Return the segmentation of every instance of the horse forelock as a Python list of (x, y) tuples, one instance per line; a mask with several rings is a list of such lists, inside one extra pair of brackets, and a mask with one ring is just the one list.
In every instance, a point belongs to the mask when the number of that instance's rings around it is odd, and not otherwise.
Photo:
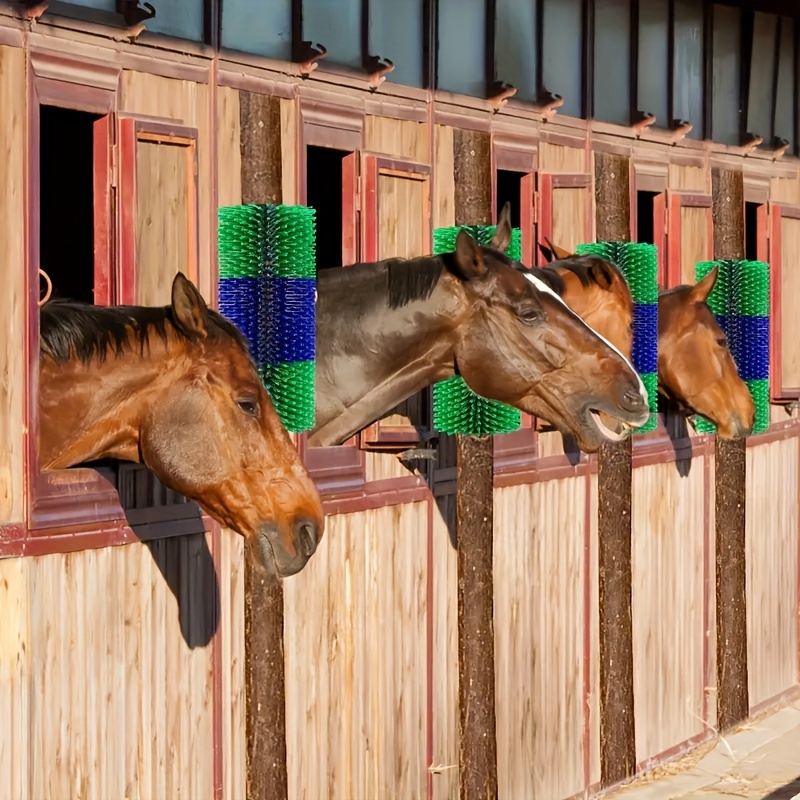
[[(95, 360), (104, 361), (112, 350), (117, 357), (132, 351), (136, 344), (142, 353), (153, 337), (157, 337), (166, 345), (170, 333), (186, 342), (194, 339), (173, 321), (172, 307), (123, 306), (101, 307), (69, 300), (56, 299), (48, 302), (40, 308), (40, 352), (59, 362), (66, 362), (76, 358), (85, 363)], [(249, 349), (245, 337), (235, 326), (215, 311), (206, 308), (205, 318), (206, 330), (209, 339), (231, 339), (249, 355)]]

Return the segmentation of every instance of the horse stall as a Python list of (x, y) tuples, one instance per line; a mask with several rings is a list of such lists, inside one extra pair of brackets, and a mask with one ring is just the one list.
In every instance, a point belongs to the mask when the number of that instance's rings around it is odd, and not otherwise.
[[(799, 692), (800, 375), (792, 301), (800, 291), (793, 267), (800, 258), (800, 105), (797, 99), (800, 16), (789, 1), (689, 3), (682, 0), (506, 0), (485, 4), (343, 0), (335, 15), (313, 0), (156, 0), (144, 6), (122, 0), (0, 2), (0, 276), (0, 777), (0, 796), (15, 800), (50, 798), (458, 798), (460, 761), (458, 562), (454, 545), (459, 481), (455, 439), (434, 432), (427, 389), (338, 446), (311, 447), (301, 434), (296, 445), (324, 500), (326, 535), (305, 568), (276, 586), (256, 580), (241, 539), (134, 464), (110, 462), (66, 470), (42, 471), (37, 456), (40, 267), (58, 295), (109, 304), (166, 304), (175, 273), (183, 271), (212, 305), (217, 301), (216, 210), (248, 202), (310, 205), (317, 209), (317, 270), (432, 252), (432, 229), (463, 223), (464, 194), (485, 199), (493, 218), (510, 201), (526, 265), (544, 265), (540, 241), (567, 249), (605, 238), (656, 244), (662, 288), (695, 282), (695, 264), (715, 258), (765, 259), (771, 266), (770, 429), (729, 444), (696, 432), (681, 413), (664, 409), (657, 428), (606, 454), (576, 456), (544, 422), (524, 414), (520, 431), (494, 438), (492, 480), (475, 480), (475, 501), (493, 509), (493, 564), (483, 599), (493, 611), (494, 729), (481, 732), (496, 749), (496, 796), (508, 799), (585, 797), (665, 761)], [(467, 178), (458, 161), (465, 141), (484, 167)]]

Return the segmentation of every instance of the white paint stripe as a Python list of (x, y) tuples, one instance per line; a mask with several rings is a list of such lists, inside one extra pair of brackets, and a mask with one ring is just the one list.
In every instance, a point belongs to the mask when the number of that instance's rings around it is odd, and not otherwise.
[(627, 359), (618, 349), (595, 330), (588, 325), (584, 320), (571, 309), (561, 297), (541, 280), (527, 272), (523, 272), (524, 277), (528, 279), (534, 286), (537, 290), (548, 294), (560, 302), (565, 309), (591, 331), (623, 359), (626, 364), (635, 373), (640, 388), (640, 392), (645, 402), (648, 402), (648, 393), (638, 373)]

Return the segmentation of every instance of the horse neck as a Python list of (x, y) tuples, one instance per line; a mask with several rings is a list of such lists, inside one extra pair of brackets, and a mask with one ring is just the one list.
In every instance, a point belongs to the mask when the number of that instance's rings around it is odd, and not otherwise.
[(160, 343), (153, 343), (140, 354), (137, 348), (119, 355), (109, 354), (105, 362), (94, 359), (86, 364), (76, 360), (60, 364), (46, 357), (40, 357), (39, 386), (39, 459), (43, 469), (65, 468), (101, 458), (115, 458), (139, 462), (139, 431), (142, 417), (163, 388), (165, 381), (174, 381), (174, 372), (170, 370), (168, 354), (156, 355), (163, 349)]
[(373, 265), (357, 265), (349, 275), (321, 274), (318, 286), (317, 331), (316, 425), (309, 438), (312, 446), (338, 444), (377, 419), (419, 390), (454, 374), (455, 345), (458, 338), (457, 329), (466, 304), (464, 292), (457, 280), (444, 270), (429, 297), (392, 308), (386, 296), (386, 276)]

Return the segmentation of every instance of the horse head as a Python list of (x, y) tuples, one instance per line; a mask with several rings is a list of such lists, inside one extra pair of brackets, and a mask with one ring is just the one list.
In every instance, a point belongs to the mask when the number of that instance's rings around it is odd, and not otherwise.
[(694, 286), (682, 286), (662, 292), (659, 297), (659, 342), (658, 369), (661, 391), (684, 412), (701, 414), (711, 420), (717, 427), (718, 437), (725, 439), (739, 438), (749, 434), (753, 426), (755, 410), (752, 397), (745, 383), (741, 379), (727, 345), (726, 337), (706, 302), (716, 281), (718, 272), (716, 267)]
[(199, 503), (215, 520), (246, 537), (251, 555), (282, 577), (300, 571), (317, 547), (324, 525), (320, 498), (261, 382), (241, 333), (222, 317), (208, 308), (195, 286), (180, 273), (174, 278), (170, 305), (162, 308), (136, 307), (105, 308), (70, 302), (48, 302), (41, 310), (42, 345), (40, 359), (40, 459), (44, 468), (64, 468), (100, 458), (120, 458), (143, 463), (168, 487)]

